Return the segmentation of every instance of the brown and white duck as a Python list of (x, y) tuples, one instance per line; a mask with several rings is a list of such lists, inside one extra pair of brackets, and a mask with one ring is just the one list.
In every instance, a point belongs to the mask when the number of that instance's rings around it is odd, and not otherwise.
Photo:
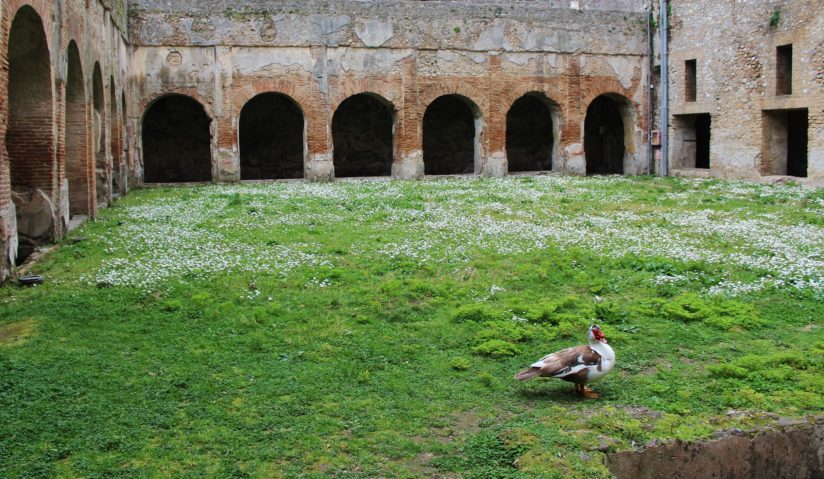
[(514, 376), (517, 380), (526, 380), (537, 376), (559, 378), (576, 384), (576, 393), (588, 398), (596, 398), (600, 395), (584, 385), (600, 380), (615, 366), (615, 354), (613, 350), (608, 344), (606, 338), (598, 325), (593, 325), (589, 328), (588, 335), (589, 345), (568, 348), (550, 354)]

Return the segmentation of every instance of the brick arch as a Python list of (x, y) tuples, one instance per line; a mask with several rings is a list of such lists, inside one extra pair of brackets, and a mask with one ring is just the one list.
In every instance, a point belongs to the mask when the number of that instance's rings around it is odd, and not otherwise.
[[(422, 87), (419, 97), (419, 107), (418, 116), (422, 119), (428, 106), (437, 99), (443, 96), (456, 94), (469, 101), (470, 105), (481, 118), (488, 118), (488, 114), (486, 100), (486, 96), (475, 87), (463, 81), (457, 80), (448, 80), (429, 87)], [(476, 97), (482, 100), (477, 102)]]
[(139, 122), (141, 126), (146, 113), (153, 104), (167, 96), (179, 95), (188, 97), (196, 101), (204, 110), (211, 121), (214, 122), (215, 118), (212, 103), (204, 100), (198, 91), (196, 87), (183, 87), (168, 91), (154, 92), (142, 98), (138, 106), (140, 113)]
[(510, 109), (516, 101), (526, 95), (535, 94), (543, 97), (561, 108), (562, 104), (558, 99), (563, 97), (562, 92), (560, 87), (544, 83), (532, 82), (527, 83), (517, 83), (513, 84), (502, 92), (502, 104), (506, 110)]
[(232, 90), (232, 110), (237, 118), (245, 105), (253, 98), (264, 93), (277, 93), (282, 94), (288, 97), (297, 104), (305, 116), (311, 111), (311, 106), (313, 102), (310, 88), (308, 86), (298, 85), (290, 81), (279, 79), (257, 78), (251, 81), (236, 85)]
[(381, 98), (381, 100), (391, 105), (394, 112), (399, 110), (398, 100), (402, 97), (402, 93), (399, 88), (382, 79), (367, 79), (354, 79), (350, 81), (342, 81), (330, 94), (330, 109), (333, 113), (346, 99), (359, 94), (371, 94)]
[(641, 73), (640, 69), (636, 67), (633, 74), (630, 87), (626, 89), (617, 78), (612, 77), (582, 78), (582, 92), (581, 97), (582, 113), (585, 113), (586, 109), (597, 97), (604, 95), (610, 96), (614, 99), (620, 98), (639, 113), (640, 105), (636, 104), (630, 99), (634, 97), (638, 90), (641, 80)]

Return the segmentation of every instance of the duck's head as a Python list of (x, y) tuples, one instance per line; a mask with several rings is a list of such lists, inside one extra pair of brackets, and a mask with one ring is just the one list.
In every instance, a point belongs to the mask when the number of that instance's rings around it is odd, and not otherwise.
[(594, 323), (589, 329), (588, 338), (590, 342), (598, 341), (603, 343), (608, 344), (607, 340), (605, 336), (599, 326)]

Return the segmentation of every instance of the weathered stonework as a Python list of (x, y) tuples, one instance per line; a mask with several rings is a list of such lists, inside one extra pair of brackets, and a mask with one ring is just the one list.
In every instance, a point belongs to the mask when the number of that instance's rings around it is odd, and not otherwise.
[[(583, 142), (583, 123), (589, 103), (603, 93), (616, 97), (626, 119), (624, 173), (648, 172), (645, 139), (646, 17), (639, 3), (582, 2), (578, 11), (565, 2), (534, 3), (477, 1), (449, 2), (388, 1), (367, 3), (348, 0), (308, 2), (258, 2), (254, 8), (224, 8), (223, 2), (197, 1), (177, 8), (152, 0), (132, 2), (130, 33), (135, 49), (131, 59), (132, 89), (137, 93), (129, 110), (140, 114), (151, 100), (172, 93), (187, 93), (201, 103), (210, 115), (215, 140), (211, 156), (222, 181), (244, 177), (239, 167), (243, 163), (239, 137), (240, 116), (244, 106), (257, 95), (274, 92), (286, 95), (297, 104), (305, 117), (305, 179), (328, 180), (334, 177), (333, 117), (344, 100), (365, 92), (390, 105), (394, 113), (392, 176), (399, 178), (421, 178), (426, 158), (424, 117), (433, 101), (448, 94), (460, 97), (475, 117), (474, 157), (470, 172), (493, 176), (507, 175), (506, 116), (513, 103), (527, 93), (545, 96), (556, 133), (551, 150), (553, 171), (586, 174), (586, 162), (582, 148), (567, 148)], [(130, 147), (140, 149), (140, 124)], [(563, 152), (574, 152), (579, 158), (562, 158)]]
[[(670, 132), (673, 173), (679, 175), (746, 179), (773, 181), (790, 178), (816, 185), (824, 185), (824, 92), (822, 52), (824, 48), (824, 18), (821, 14), (824, 3), (820, 0), (803, 0), (788, 2), (718, 2), (710, 0), (673, 0), (671, 4), (670, 77)], [(809, 125), (806, 172), (802, 175), (788, 171), (786, 161), (787, 140), (785, 111), (807, 109)], [(695, 134), (690, 121), (698, 114), (707, 114), (711, 117), (709, 169), (696, 169), (690, 163), (691, 152), (682, 151), (694, 147)], [(777, 93), (777, 46), (792, 45), (792, 94)], [(685, 96), (686, 76), (685, 63), (689, 60), (696, 60), (696, 99), (690, 102)], [(783, 165), (777, 158), (784, 155)]]
[[(649, 55), (647, 2), (636, 0), (549, 0), (538, 2), (487, 0), (426, 1), (410, 0), (263, 0), (251, 3), (222, 0), (0, 0), (0, 277), (6, 279), (18, 254), (18, 224), (30, 224), (23, 195), (14, 204), (11, 191), (41, 191), (54, 211), (46, 242), (65, 236), (71, 217), (91, 215), (136, 184), (160, 182), (203, 181), (227, 182), (280, 178), (332, 181), (336, 176), (390, 175), (395, 178), (418, 179), (430, 174), (469, 174), (501, 176), (517, 171), (638, 174), (660, 171), (660, 150), (650, 145), (650, 131), (660, 127), (654, 115), (658, 85), (650, 66), (657, 57), (657, 38)], [(774, 181), (799, 177), (813, 185), (824, 184), (824, 29), (821, 0), (728, 2), (671, 0), (669, 158), (672, 174)]]

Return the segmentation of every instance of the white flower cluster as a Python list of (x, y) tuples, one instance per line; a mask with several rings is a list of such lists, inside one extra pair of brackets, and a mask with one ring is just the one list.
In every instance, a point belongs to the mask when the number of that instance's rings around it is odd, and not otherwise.
[[(734, 266), (754, 272), (757, 279), (747, 283), (724, 281), (710, 288), (710, 293), (737, 294), (768, 288), (794, 288), (824, 292), (824, 229), (819, 222), (804, 223), (775, 207), (765, 214), (738, 207), (743, 200), (769, 204), (803, 200), (808, 192), (798, 186), (767, 186), (748, 183), (685, 179), (673, 180), (672, 192), (652, 180), (617, 177), (585, 178), (555, 175), (496, 179), (457, 178), (415, 182), (380, 180), (339, 181), (332, 183), (282, 182), (263, 184), (219, 185), (189, 189), (114, 210), (109, 221), (121, 220), (121, 226), (102, 238), (109, 256), (91, 280), (101, 284), (152, 287), (176, 278), (184, 279), (228, 272), (289, 274), (298, 267), (315, 271), (331, 267), (331, 260), (320, 252), (328, 238), (318, 234), (315, 244), (237, 240), (265, 236), (264, 232), (287, 232), (295, 228), (322, 231), (356, 230), (358, 239), (347, 252), (363, 261), (402, 257), (419, 263), (448, 263), (458, 267), (483, 254), (535, 254), (549, 246), (580, 248), (605, 257), (620, 258), (629, 255)], [(812, 199), (802, 211), (812, 218), (824, 216), (822, 200)], [(690, 278), (663, 274), (654, 279), (655, 284), (676, 284)], [(640, 200), (634, 189), (646, 189), (645, 199), (654, 191), (654, 202)], [(322, 288), (332, 284), (316, 278), (308, 285)], [(710, 206), (700, 206), (711, 196)]]

